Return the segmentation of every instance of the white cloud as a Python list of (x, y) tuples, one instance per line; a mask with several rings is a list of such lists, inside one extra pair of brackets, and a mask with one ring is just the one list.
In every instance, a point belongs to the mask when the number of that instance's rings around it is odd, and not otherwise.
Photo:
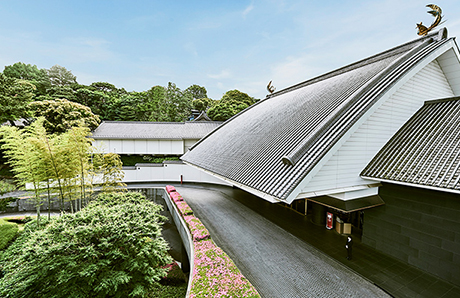
[(252, 4), (250, 4), (242, 13), (243, 17), (245, 17), (254, 9), (254, 5)]

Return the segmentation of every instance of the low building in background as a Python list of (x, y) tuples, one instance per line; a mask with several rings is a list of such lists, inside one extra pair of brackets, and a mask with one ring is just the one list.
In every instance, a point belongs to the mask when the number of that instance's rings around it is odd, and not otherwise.
[(210, 121), (170, 122), (139, 122), (105, 121), (93, 132), (94, 146), (104, 153), (118, 153), (124, 163), (123, 171), (126, 173), (123, 182), (127, 183), (134, 182), (196, 182), (226, 184), (220, 180), (188, 166), (178, 159), (199, 140), (222, 124), (222, 122)]

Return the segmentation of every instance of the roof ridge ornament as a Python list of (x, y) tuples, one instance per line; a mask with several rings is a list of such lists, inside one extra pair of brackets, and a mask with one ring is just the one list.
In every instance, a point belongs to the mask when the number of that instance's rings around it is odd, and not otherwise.
[(442, 9), (438, 6), (434, 4), (429, 4), (425, 6), (428, 7), (432, 9), (432, 10), (427, 12), (435, 17), (435, 19), (431, 25), (428, 28), (421, 23), (415, 25), (417, 25), (418, 32), (417, 34), (421, 36), (425, 36), (434, 28), (442, 23), (441, 21), (443, 16), (442, 15)]
[(272, 85), (272, 81), (270, 81), (267, 86), (267, 90), (271, 93), (269, 94), (275, 93), (273, 92), (277, 89)]

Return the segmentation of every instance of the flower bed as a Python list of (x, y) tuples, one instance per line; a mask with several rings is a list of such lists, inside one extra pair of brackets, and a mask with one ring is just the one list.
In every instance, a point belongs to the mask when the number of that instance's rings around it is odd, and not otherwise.
[[(191, 288), (189, 297), (197, 298), (200, 297), (260, 297), (257, 291), (252, 285), (241, 273), (233, 262), (222, 249), (216, 246), (214, 242), (210, 239), (210, 233), (197, 217), (193, 215), (193, 211), (177, 192), (170, 192), (170, 197), (175, 203), (179, 211), (184, 219), (193, 238), (194, 250), (194, 263), (192, 275)], [(182, 200), (178, 200), (179, 196)]]
[(177, 192), (172, 192), (171, 191), (170, 196), (173, 200), (174, 202), (183, 201), (183, 197)]
[(175, 203), (179, 210), (182, 216), (190, 215), (194, 213), (193, 212), (192, 210), (185, 201), (176, 201)]
[(193, 241), (198, 241), (205, 240), (210, 238), (210, 236), (209, 232), (199, 219), (192, 215), (188, 215), (183, 217), (192, 235)]
[(193, 281), (190, 293), (190, 297), (260, 297), (257, 291), (241, 273), (233, 262), (222, 249), (216, 246), (212, 240), (205, 240), (207, 241), (194, 242), (195, 250), (193, 277)]
[(168, 194), (171, 194), (171, 192), (176, 192), (176, 190), (174, 186), (168, 185), (166, 187), (166, 192), (167, 190)]

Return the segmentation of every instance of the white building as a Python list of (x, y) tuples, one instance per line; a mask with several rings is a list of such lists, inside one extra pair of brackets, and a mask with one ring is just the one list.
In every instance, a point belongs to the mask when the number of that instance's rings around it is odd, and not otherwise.
[[(200, 139), (218, 127), (223, 122), (209, 121), (175, 122), (144, 122), (104, 121), (93, 133), (94, 145), (105, 153), (116, 153), (120, 155), (127, 155), (171, 157), (180, 157), (193, 145)], [(191, 167), (180, 161), (166, 161), (160, 164), (148, 163), (140, 163), (133, 166), (122, 167), (125, 173), (124, 182), (189, 182), (212, 183), (222, 184), (221, 180), (215, 178)]]

